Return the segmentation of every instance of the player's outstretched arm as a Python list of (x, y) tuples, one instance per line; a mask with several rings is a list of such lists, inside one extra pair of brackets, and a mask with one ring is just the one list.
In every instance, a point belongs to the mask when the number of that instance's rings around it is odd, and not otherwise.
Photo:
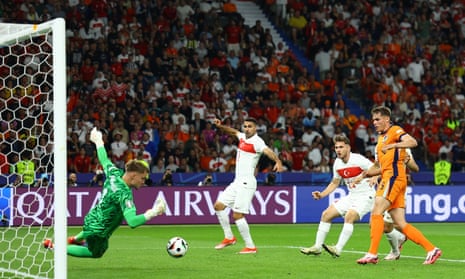
[(217, 119), (215, 119), (214, 122), (215, 126), (219, 129), (225, 132), (230, 135), (237, 136), (239, 132), (237, 129), (227, 126), (222, 125), (221, 120)]
[(148, 221), (157, 216), (164, 214), (166, 210), (166, 203), (162, 198), (158, 198), (155, 202), (152, 208), (147, 210), (144, 214), (140, 214), (138, 215), (137, 216), (135, 207), (127, 208), (124, 212), (124, 217), (126, 221), (131, 228), (135, 228), (146, 223)]

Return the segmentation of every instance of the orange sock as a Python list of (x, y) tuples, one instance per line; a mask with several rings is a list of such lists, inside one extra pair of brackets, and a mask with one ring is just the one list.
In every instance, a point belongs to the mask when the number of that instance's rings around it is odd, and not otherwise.
[(378, 248), (383, 234), (384, 224), (383, 216), (381, 215), (371, 215), (371, 221), (370, 236), (371, 240), (370, 247), (368, 252), (376, 256), (378, 252)]
[(406, 235), (408, 239), (412, 240), (416, 244), (420, 245), (428, 252), (434, 249), (435, 247), (419, 230), (412, 225), (408, 224), (403, 228), (402, 232)]

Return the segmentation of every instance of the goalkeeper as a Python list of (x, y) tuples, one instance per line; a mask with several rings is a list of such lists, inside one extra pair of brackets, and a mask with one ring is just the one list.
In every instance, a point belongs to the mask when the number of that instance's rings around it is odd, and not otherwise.
[[(90, 140), (96, 145), (98, 158), (104, 170), (106, 177), (103, 187), (102, 195), (97, 205), (89, 211), (85, 217), (83, 229), (79, 234), (68, 238), (67, 254), (71, 256), (97, 258), (102, 257), (108, 247), (108, 241), (113, 232), (118, 228), (124, 219), (131, 228), (134, 228), (144, 224), (149, 220), (156, 216), (163, 214), (166, 206), (163, 199), (157, 199), (153, 208), (146, 211), (144, 214), (136, 215), (136, 208), (133, 201), (132, 187), (138, 189), (143, 186), (149, 171), (147, 162), (139, 160), (132, 160), (126, 163), (124, 172), (116, 167), (108, 158), (104, 145), (101, 132), (95, 128), (91, 131)], [(48, 243), (44, 242), (45, 248), (54, 248), (50, 240)]]

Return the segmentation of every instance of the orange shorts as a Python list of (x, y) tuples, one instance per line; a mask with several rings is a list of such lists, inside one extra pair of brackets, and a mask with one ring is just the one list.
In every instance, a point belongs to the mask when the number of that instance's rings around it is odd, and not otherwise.
[(388, 210), (395, 208), (405, 208), (405, 196), (407, 185), (407, 179), (402, 177), (395, 179), (387, 177), (381, 180), (378, 185), (377, 189), (376, 196), (383, 197), (391, 202), (391, 204)]

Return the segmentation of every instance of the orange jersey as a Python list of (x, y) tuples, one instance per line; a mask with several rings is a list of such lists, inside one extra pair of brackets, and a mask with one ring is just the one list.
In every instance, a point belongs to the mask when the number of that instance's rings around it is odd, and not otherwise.
[(382, 152), (382, 148), (386, 145), (395, 143), (400, 142), (401, 137), (406, 134), (407, 134), (402, 127), (396, 125), (392, 125), (384, 134), (379, 135), (377, 144), (376, 149), (376, 153), (381, 170), (382, 174), (382, 179), (406, 179), (406, 168), (404, 162), (407, 156), (406, 151), (403, 147), (399, 149), (395, 148), (389, 150), (385, 153)]

